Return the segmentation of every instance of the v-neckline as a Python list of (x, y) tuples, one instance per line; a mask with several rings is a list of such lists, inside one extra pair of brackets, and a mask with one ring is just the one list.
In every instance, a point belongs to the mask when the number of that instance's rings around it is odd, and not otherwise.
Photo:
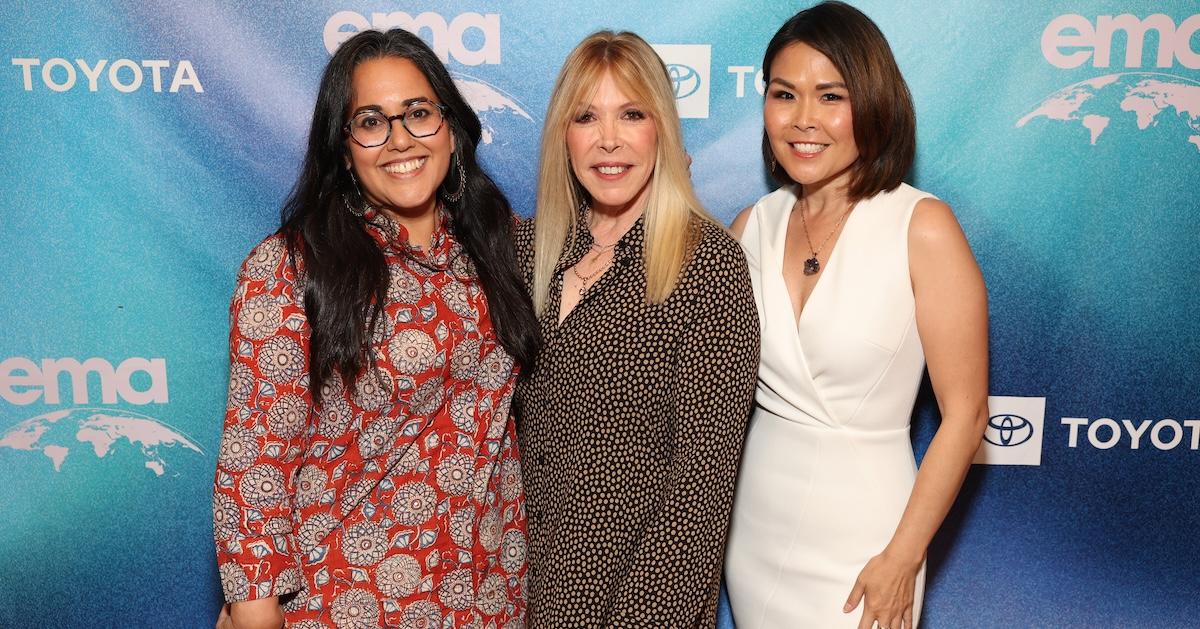
[(585, 222), (577, 223), (575, 227), (575, 240), (570, 240), (565, 244), (555, 271), (555, 280), (551, 287), (552, 293), (553, 311), (546, 314), (553, 319), (556, 333), (574, 317), (575, 313), (596, 295), (601, 288), (605, 288), (612, 282), (611, 277), (621, 272), (621, 268), (631, 264), (631, 256), (641, 257), (644, 239), (644, 214), (639, 216), (614, 245), (613, 258), (608, 267), (595, 281), (569, 312), (562, 314), (562, 303), (567, 281), (566, 274), (587, 255), (594, 240)]
[[(852, 206), (841, 227), (841, 232), (833, 243), (829, 257), (824, 264), (821, 272), (807, 298), (801, 306), (799, 314), (795, 310), (792, 292), (785, 277), (783, 260), (787, 253), (787, 234), (792, 212), (788, 212), (783, 222), (782, 237), (779, 245), (780, 255), (779, 276), (787, 295), (786, 305), (793, 322), (793, 328), (798, 336), (806, 313), (811, 309), (812, 303), (818, 292), (825, 283), (825, 278), (830, 268), (835, 267), (834, 263), (842, 248), (838, 246), (844, 236), (850, 228), (860, 203), (856, 202)], [(798, 201), (800, 197), (794, 197), (793, 206)]]
[(589, 289), (580, 294), (580, 298), (572, 308), (563, 315), (562, 310), (563, 298), (566, 291), (566, 284), (567, 280), (566, 275), (574, 266), (567, 268), (560, 276), (558, 283), (556, 306), (554, 316), (556, 323), (556, 329), (560, 329), (571, 317), (592, 295), (596, 289), (613, 270), (615, 259), (604, 272), (599, 275)]

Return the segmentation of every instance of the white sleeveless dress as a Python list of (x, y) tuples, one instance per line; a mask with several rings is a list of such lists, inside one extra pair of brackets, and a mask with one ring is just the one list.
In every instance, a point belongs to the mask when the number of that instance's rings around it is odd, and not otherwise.
[[(741, 465), (726, 561), (727, 587), (737, 629), (778, 628), (856, 628), (864, 607), (845, 615), (841, 609), (866, 561), (883, 550), (895, 531), (910, 494), (917, 470), (909, 437), (910, 417), (925, 364), (917, 329), (908, 262), (907, 230), (916, 202), (932, 196), (904, 184), (897, 189), (863, 201), (852, 211), (797, 324), (781, 272), (788, 215), (797, 197), (787, 186), (764, 197), (755, 205), (741, 240), (747, 256), (762, 327), (761, 363), (754, 411)], [(914, 620), (919, 619), (925, 581), (923, 567), (917, 582)]]

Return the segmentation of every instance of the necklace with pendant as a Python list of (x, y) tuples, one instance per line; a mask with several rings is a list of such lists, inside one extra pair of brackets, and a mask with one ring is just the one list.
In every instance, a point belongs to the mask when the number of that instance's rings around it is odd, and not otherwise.
[[(579, 296), (584, 297), (593, 286), (589, 287), (588, 282), (600, 275), (611, 266), (613, 259), (610, 257), (606, 264), (602, 265), (589, 274), (584, 275), (579, 272), (578, 267), (583, 262), (582, 258), (576, 265), (571, 268), (572, 273), (580, 280)], [(615, 241), (609, 244), (603, 245), (598, 243), (593, 240), (588, 252), (596, 251), (596, 256), (593, 260), (599, 260), (604, 254), (614, 250), (619, 241)], [(591, 219), (591, 208), (587, 208), (587, 219), (590, 225)]]
[[(572, 267), (572, 272), (580, 281), (579, 296), (584, 297), (593, 286), (589, 286), (588, 283), (609, 268), (612, 262), (611, 257), (608, 262), (602, 265), (589, 274), (585, 275), (581, 274), (578, 269), (579, 263)], [(597, 254), (597, 259), (603, 254)]]
[(801, 197), (800, 202), (800, 212), (803, 230), (805, 237), (811, 256), (804, 261), (803, 273), (808, 276), (814, 275), (820, 271), (821, 265), (818, 259), (818, 255), (828, 242), (835, 232), (836, 233), (853, 208), (853, 204), (845, 210), (833, 228), (821, 243), (819, 247), (814, 248), (807, 227), (805, 217), (805, 211), (807, 208), (807, 202), (805, 197)]

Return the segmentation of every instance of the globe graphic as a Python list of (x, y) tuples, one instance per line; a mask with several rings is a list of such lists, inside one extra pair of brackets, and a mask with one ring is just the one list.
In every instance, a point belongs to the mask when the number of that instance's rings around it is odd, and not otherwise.
[(43, 463), (57, 473), (69, 466), (87, 466), (120, 460), (137, 462), (154, 476), (168, 475), (176, 465), (186, 460), (190, 464), (203, 457), (203, 451), (190, 439), (155, 419), (138, 413), (120, 409), (78, 407), (53, 411), (18, 423), (0, 437), (0, 450), (7, 449), (30, 454), (29, 464)]
[(515, 99), (498, 88), (477, 78), (455, 72), (455, 84), (480, 118), (483, 128), (481, 141), (485, 144), (492, 144), (496, 137), (496, 125), (505, 126), (514, 122), (510, 117), (522, 119), (532, 123), (533, 119)]
[(532, 182), (536, 181), (536, 160), (530, 159), (531, 139), (540, 136), (540, 126), (517, 99), (503, 90), (478, 78), (459, 73), (453, 73), (455, 83), (479, 117), (482, 124), (480, 159), (488, 173), (504, 191), (515, 210), (521, 214), (532, 214), (534, 199)]
[[(211, 616), (215, 601), (197, 585), (216, 582), (213, 554), (211, 507), (213, 463), (195, 440), (156, 418), (120, 407), (52, 406), (23, 421), (8, 420), (0, 428), (0, 469), (4, 475), (4, 488), (0, 495), (0, 519), (5, 523), (0, 542), (7, 569), (20, 576), (7, 582), (9, 597), (0, 618), (2, 627), (144, 627), (199, 626), (195, 618)], [(116, 601), (125, 592), (155, 592), (166, 598), (193, 598), (129, 622), (88, 618), (105, 611), (88, 602), (82, 592)], [(167, 566), (184, 566), (179, 579), (164, 577)], [(172, 623), (172, 614), (189, 620), (186, 624)]]
[(1200, 83), (1184, 77), (1160, 73), (1133, 72), (1106, 75), (1075, 83), (1053, 93), (1029, 113), (1019, 119), (1015, 126), (1019, 128), (1039, 119), (1079, 126), (1086, 131), (1091, 145), (1130, 130), (1141, 131), (1156, 127), (1164, 127), (1179, 138), (1180, 142), (1189, 143), (1200, 153)]

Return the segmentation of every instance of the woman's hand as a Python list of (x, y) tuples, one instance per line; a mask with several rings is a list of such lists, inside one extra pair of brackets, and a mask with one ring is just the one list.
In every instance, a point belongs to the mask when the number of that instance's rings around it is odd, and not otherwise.
[(282, 610), (278, 602), (278, 597), (268, 598), (227, 604), (222, 607), (216, 622), (215, 629), (281, 629), (286, 625)]
[(892, 556), (885, 551), (869, 560), (859, 575), (843, 608), (844, 613), (852, 612), (865, 597), (863, 613), (857, 629), (871, 629), (877, 622), (880, 629), (911, 629), (913, 625), (913, 609), (916, 578), (922, 564), (922, 560), (912, 561)]

